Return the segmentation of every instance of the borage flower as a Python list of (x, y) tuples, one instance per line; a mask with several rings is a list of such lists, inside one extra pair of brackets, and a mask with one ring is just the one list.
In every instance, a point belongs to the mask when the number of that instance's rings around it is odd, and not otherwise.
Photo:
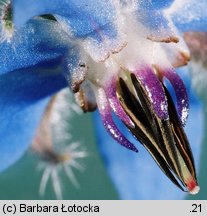
[[(116, 141), (125, 147), (136, 152), (137, 148), (123, 135), (114, 122), (112, 116), (112, 111), (120, 118), (132, 133), (147, 149), (163, 171), (175, 184), (183, 190), (187, 189), (191, 193), (197, 193), (199, 189), (197, 183), (193, 158), (187, 138), (183, 129), (187, 119), (189, 106), (187, 93), (183, 82), (173, 68), (187, 64), (189, 60), (189, 53), (186, 45), (170, 18), (172, 17), (176, 24), (177, 2), (168, 10), (164, 10), (171, 5), (171, 1), (93, 1), (53, 1), (51, 5), (50, 0), (40, 1), (14, 0), (12, 5), (13, 10), (14, 24), (11, 36), (5, 38), (1, 45), (4, 55), (8, 56), (6, 64), (3, 68), (2, 73), (13, 71), (7, 75), (2, 76), (3, 83), (13, 76), (24, 81), (21, 85), (15, 85), (14, 89), (8, 89), (9, 92), (16, 93), (16, 88), (21, 88), (21, 97), (25, 100), (24, 92), (28, 84), (42, 86), (42, 90), (32, 88), (26, 95), (35, 95), (34, 100), (38, 101), (65, 86), (61, 74), (63, 74), (74, 93), (77, 100), (84, 111), (93, 111), (97, 105), (105, 128)], [(164, 82), (165, 77), (174, 87), (177, 102), (176, 107)], [(191, 21), (183, 19), (181, 24), (188, 22), (194, 26), (202, 27), (203, 23), (195, 25), (197, 19), (196, 14), (192, 11)], [(3, 13), (12, 13), (7, 3), (4, 8)], [(4, 37), (6, 25), (2, 21), (1, 27)], [(45, 101), (36, 119), (39, 119), (46, 103)], [(188, 6), (193, 8), (195, 1), (188, 1)], [(36, 128), (38, 121), (30, 127)], [(26, 97), (28, 104), (32, 101)], [(31, 132), (28, 138), (32, 138)], [(3, 14), (2, 18), (8, 17)], [(56, 79), (52, 77), (55, 73)], [(56, 83), (59, 78), (61, 82)], [(20, 51), (23, 56), (19, 55)], [(20, 156), (20, 152), (16, 157)]]

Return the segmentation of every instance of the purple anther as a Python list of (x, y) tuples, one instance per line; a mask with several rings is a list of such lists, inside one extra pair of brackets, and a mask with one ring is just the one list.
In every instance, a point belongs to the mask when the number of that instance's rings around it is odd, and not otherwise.
[(168, 119), (169, 115), (168, 114), (168, 106), (167, 101), (164, 90), (159, 80), (151, 68), (147, 66), (142, 66), (144, 67), (140, 67), (135, 73), (135, 74), (137, 78), (141, 83), (147, 93), (148, 96), (156, 114), (157, 114), (160, 119)]
[(116, 92), (116, 79), (113, 77), (110, 81), (106, 86), (104, 89), (105, 92), (109, 102), (110, 106), (113, 111), (124, 123), (130, 127), (134, 128), (134, 124), (129, 117), (125, 112), (120, 104), (120, 103), (117, 97)]
[(119, 130), (115, 124), (112, 117), (111, 112), (111, 108), (108, 101), (105, 93), (103, 89), (101, 88), (100, 88), (95, 92), (98, 108), (100, 113), (104, 126), (108, 132), (118, 143), (127, 148), (133, 151), (138, 152), (137, 148), (130, 142), (128, 140)]

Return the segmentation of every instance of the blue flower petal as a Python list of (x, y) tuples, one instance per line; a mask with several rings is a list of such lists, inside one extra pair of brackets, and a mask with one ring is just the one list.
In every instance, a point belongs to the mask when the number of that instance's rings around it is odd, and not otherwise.
[[(96, 112), (94, 118), (96, 126), (97, 136), (97, 141), (99, 144), (100, 151), (102, 155), (108, 172), (119, 194), (121, 199), (184, 199), (188, 194), (183, 192), (174, 185), (162, 172), (146, 150), (141, 145), (137, 145), (139, 152), (138, 154), (128, 151), (118, 145), (115, 141), (111, 139), (105, 131), (99, 116)], [(195, 96), (190, 92), (190, 98), (193, 97), (193, 101), (191, 101), (191, 107), (188, 121), (185, 129), (188, 137), (191, 144), (196, 164), (197, 170), (199, 165), (199, 157), (201, 153), (201, 146), (203, 119), (203, 115), (201, 106)], [(119, 126), (125, 134), (129, 134), (128, 130), (120, 123)], [(133, 140), (132, 136), (128, 135), (128, 137), (133, 143), (137, 143), (137, 141)]]
[(58, 23), (41, 18), (34, 18), (27, 23), (23, 28), (16, 30), (12, 38), (3, 41), (0, 45), (0, 108), (1, 112), (0, 119), (1, 123), (0, 128), (0, 134), (1, 138), (0, 145), (0, 171), (4, 170), (13, 163), (20, 157), (31, 143), (33, 136), (49, 99), (51, 95), (67, 85), (66, 80), (70, 83), (70, 72), (78, 67), (79, 61), (79, 52), (72, 44), (67, 34), (62, 29)]
[[(61, 0), (63, 1), (55, 0), (52, 1), (48, 0), (29, 0), (31, 1), (23, 0), (13, 0), (14, 16), (14, 21), (16, 28), (20, 28), (29, 20), (35, 16), (46, 14), (53, 14), (57, 20), (62, 26), (65, 31), (71, 36), (76, 39), (87, 40), (84, 48), (89, 51), (93, 58), (100, 61), (107, 58), (108, 54), (114, 52), (118, 50), (123, 46), (124, 42), (120, 36), (118, 32), (116, 12), (114, 5), (108, 1), (96, 0), (98, 1), (90, 0), (85, 1), (79, 0)], [(96, 50), (99, 50), (100, 54), (95, 54), (99, 51)]]
[(171, 16), (174, 23), (178, 28), (184, 32), (189, 31), (207, 31), (207, 15), (206, 10), (207, 6), (207, 2), (206, 0), (202, 0), (196, 1), (198, 0), (192, 0), (182, 1), (177, 0), (172, 6), (169, 11), (170, 16)]
[[(85, 37), (95, 31), (97, 31), (100, 29), (106, 28), (106, 34), (113, 34), (114, 31), (110, 23), (113, 22), (115, 13), (114, 8), (108, 1), (96, 0), (98, 1), (90, 0), (85, 1), (79, 0), (61, 0), (63, 1), (55, 0), (52, 1), (48, 0), (29, 0), (31, 1), (23, 0), (13, 0), (14, 8), (14, 19), (16, 27), (20, 27), (24, 25), (28, 20), (35, 16), (45, 14), (52, 14), (57, 15), (68, 20), (67, 22), (72, 30), (76, 37)], [(97, 38), (101, 35), (96, 34)], [(27, 10), (27, 13), (23, 12)]]
[(140, 23), (147, 29), (146, 36), (148, 39), (152, 39), (154, 41), (160, 41), (164, 42), (164, 41), (168, 42), (173, 41), (175, 42), (177, 40), (174, 26), (172, 24), (169, 19), (164, 12), (164, 10), (162, 7), (157, 9), (156, 8), (155, 6), (151, 5), (152, 4), (148, 2), (150, 1), (146, 1), (145, 0), (143, 4), (142, 1), (140, 2), (139, 2), (135, 11), (134, 11), (136, 16), (137, 22)]
[(61, 60), (60, 58), (50, 62), (38, 65), (38, 66), (14, 71), (0, 76), (0, 108), (1, 112), (0, 117), (0, 138), (1, 136), (0, 145), (0, 171), (3, 171), (21, 157), (31, 142), (40, 121), (42, 115), (50, 97), (53, 94), (67, 85), (66, 81), (61, 74), (59, 67)]
[(170, 6), (175, 0), (149, 0), (151, 1), (147, 0), (142, 0), (138, 2), (139, 6), (140, 7), (144, 9), (153, 10), (158, 10), (166, 8)]
[(6, 41), (6, 40), (2, 43), (0, 43), (0, 74), (1, 74), (18, 69), (27, 67), (35, 65), (40, 62), (47, 61), (47, 60), (56, 58), (59, 56), (63, 56), (69, 48), (70, 43), (68, 37), (64, 31), (60, 27), (56, 22), (43, 19), (34, 19), (27, 23), (23, 28), (16, 31), (14, 35), (11, 39), (11, 41)]
[(160, 10), (143, 10), (139, 11), (138, 9), (137, 13), (139, 21), (147, 28), (150, 30), (150, 34), (154, 36), (156, 38), (163, 38), (167, 37), (174, 36), (174, 30), (170, 24), (169, 21), (163, 14)]

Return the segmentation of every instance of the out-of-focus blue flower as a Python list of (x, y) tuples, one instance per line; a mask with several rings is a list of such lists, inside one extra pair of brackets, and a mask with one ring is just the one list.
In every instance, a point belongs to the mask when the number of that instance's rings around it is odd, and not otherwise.
[[(206, 30), (207, 19), (205, 11), (207, 4), (204, 0), (197, 2), (193, 0), (186, 0), (181, 3), (177, 1), (147, 1), (143, 0), (139, 1), (106, 1), (52, 0), (12, 0), (14, 24), (11, 34), (7, 34), (7, 28), (5, 14), (10, 10), (7, 3), (3, 6), (0, 27), (1, 31), (0, 86), (1, 116), (0, 135), (1, 139), (0, 148), (0, 171), (4, 170), (21, 156), (31, 142), (41, 117), (51, 95), (69, 84), (76, 96), (80, 97), (80, 91), (84, 93), (84, 102), (93, 106), (97, 104), (105, 127), (115, 140), (127, 148), (137, 152), (136, 147), (123, 135), (112, 120), (111, 109), (128, 127), (133, 127), (134, 122), (128, 117), (117, 99), (116, 93), (117, 89), (116, 83), (118, 78), (126, 81), (127, 76), (135, 74), (142, 82), (143, 86), (150, 87), (145, 89), (158, 119), (167, 120), (168, 114), (165, 95), (162, 85), (152, 71), (156, 71), (162, 78), (167, 77), (175, 90), (178, 106), (178, 115), (182, 124), (186, 122), (188, 105), (185, 89), (182, 83), (172, 68), (184, 65), (189, 61), (188, 50), (179, 32), (190, 30)], [(101, 152), (104, 156), (107, 168), (122, 198), (135, 199), (152, 198), (171, 199), (181, 198), (185, 195), (179, 191), (174, 190), (166, 178), (154, 166), (148, 165), (148, 156), (141, 152), (137, 155), (124, 149), (119, 148), (113, 143), (108, 147), (106, 143), (109, 139), (106, 135), (102, 136), (102, 129), (97, 122), (98, 127), (97, 132), (100, 136)], [(199, 142), (194, 150), (196, 162), (199, 158)], [(54, 20), (38, 16), (52, 13)], [(155, 83), (156, 89), (149, 84), (151, 80)], [(149, 80), (147, 72), (151, 73), (153, 79)], [(188, 132), (191, 142), (195, 138)], [(83, 109), (90, 112), (90, 107), (86, 109), (83, 103)], [(181, 179), (189, 186), (185, 181), (188, 174)], [(183, 172), (189, 172), (188, 168)]]

